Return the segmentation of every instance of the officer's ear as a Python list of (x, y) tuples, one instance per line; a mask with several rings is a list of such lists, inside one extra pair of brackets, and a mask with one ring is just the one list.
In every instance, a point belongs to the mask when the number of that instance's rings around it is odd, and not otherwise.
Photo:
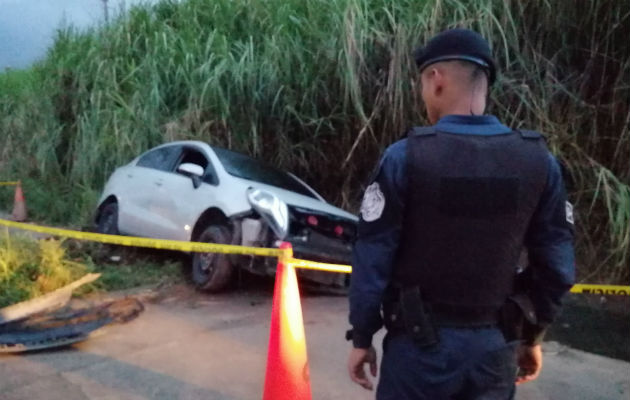
[(426, 86), (426, 90), (433, 96), (439, 96), (443, 92), (444, 80), (444, 74), (438, 66), (439, 65), (430, 66), (425, 69), (422, 74), (423, 78), (422, 83)]

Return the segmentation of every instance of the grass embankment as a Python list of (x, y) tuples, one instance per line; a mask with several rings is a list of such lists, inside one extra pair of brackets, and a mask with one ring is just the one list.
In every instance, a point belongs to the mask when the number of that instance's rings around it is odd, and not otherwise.
[(179, 264), (173, 260), (157, 261), (146, 256), (133, 259), (133, 263), (117, 264), (108, 263), (104, 260), (93, 261), (91, 254), (98, 254), (101, 246), (88, 245), (76, 242), (51, 239), (37, 240), (28, 236), (0, 233), (0, 307), (2, 307), (42, 295), (64, 286), (90, 272), (98, 272), (102, 274), (98, 281), (80, 288), (76, 293), (81, 294), (97, 291), (121, 290), (144, 285), (152, 285), (164, 282), (176, 282), (181, 280), (181, 269)]
[(28, 71), (15, 71), (0, 77), (0, 178), (22, 178), (32, 216), (52, 222), (88, 224), (104, 179), (117, 167), (151, 146), (175, 139), (199, 139), (243, 151), (299, 174), (334, 203), (356, 211), (363, 185), (384, 147), (399, 138), (410, 125), (423, 123), (419, 99), (412, 89), (415, 70), (409, 54), (412, 48), (443, 28), (458, 26), (472, 27), (491, 40), (502, 73), (492, 93), (490, 111), (511, 126), (537, 129), (547, 134), (550, 147), (567, 166), (571, 179), (570, 194), (577, 211), (579, 278), (605, 282), (627, 283), (630, 278), (629, 260), (630, 238), (630, 129), (630, 6), (627, 1), (605, 0), (534, 2), (494, 0), (399, 0), (267, 0), (191, 0), (179, 2), (169, 1), (136, 9), (107, 26), (81, 33), (70, 29), (60, 31), (46, 59)]

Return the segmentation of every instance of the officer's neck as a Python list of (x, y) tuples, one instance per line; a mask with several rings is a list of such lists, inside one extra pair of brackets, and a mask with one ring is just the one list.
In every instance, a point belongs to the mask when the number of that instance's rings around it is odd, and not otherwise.
[(467, 99), (466, 101), (458, 100), (449, 101), (439, 110), (438, 115), (438, 120), (447, 115), (463, 115), (467, 116), (474, 115), (483, 115), (485, 111), (486, 102), (484, 97), (480, 98)]

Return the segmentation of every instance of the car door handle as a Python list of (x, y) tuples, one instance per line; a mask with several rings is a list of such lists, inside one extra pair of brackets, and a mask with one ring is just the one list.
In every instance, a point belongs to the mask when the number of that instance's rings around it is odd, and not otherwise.
[(133, 178), (133, 174), (129, 173), (127, 175), (128, 178)]
[(163, 185), (163, 182), (161, 181), (155, 181), (154, 184), (159, 187)]

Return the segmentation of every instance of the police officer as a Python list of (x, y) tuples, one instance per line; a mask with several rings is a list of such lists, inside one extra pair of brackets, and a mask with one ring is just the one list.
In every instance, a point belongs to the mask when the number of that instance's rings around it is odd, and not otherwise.
[[(441, 32), (414, 53), (422, 96), (431, 126), (413, 128), (406, 137), (387, 148), (364, 195), (354, 255), (349, 299), (351, 331), (347, 335), (354, 345), (347, 363), (351, 379), (370, 391), (374, 385), (365, 368), (377, 377), (377, 356), (372, 344), (373, 335), (384, 325), (387, 329), (376, 399), (513, 399), (516, 384), (537, 378), (542, 366), (541, 341), (546, 328), (558, 313), (561, 299), (574, 283), (573, 214), (566, 193), (559, 164), (549, 152), (541, 135), (532, 131), (512, 130), (493, 116), (484, 114), (488, 89), (495, 80), (496, 70), (488, 43), (477, 33), (463, 28)], [(520, 288), (516, 294), (517, 264), (523, 246), (528, 250), (528, 267), (518, 277)]]

